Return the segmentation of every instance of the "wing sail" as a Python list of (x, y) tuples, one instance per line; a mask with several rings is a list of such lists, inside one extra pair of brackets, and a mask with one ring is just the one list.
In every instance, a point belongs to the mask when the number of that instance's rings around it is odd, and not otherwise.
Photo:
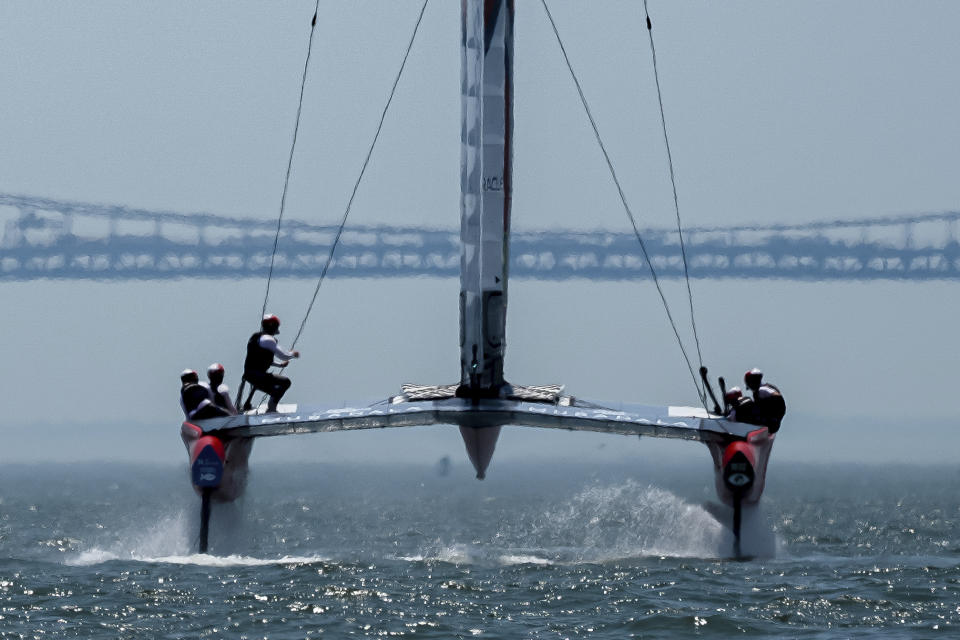
[(477, 389), (497, 390), (504, 385), (503, 370), (504, 364), (510, 219), (512, 184), (513, 54), (514, 0), (464, 0), (461, 12), (461, 317), (461, 385)]

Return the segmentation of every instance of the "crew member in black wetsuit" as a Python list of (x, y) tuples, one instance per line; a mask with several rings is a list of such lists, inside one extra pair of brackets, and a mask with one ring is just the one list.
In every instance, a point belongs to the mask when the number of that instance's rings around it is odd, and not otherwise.
[(735, 386), (726, 391), (724, 398), (727, 412), (727, 418), (731, 421), (752, 424), (759, 424), (756, 418), (754, 401), (748, 397), (744, 397), (740, 388)]
[(214, 404), (231, 415), (237, 415), (238, 412), (230, 396), (229, 387), (223, 383), (225, 372), (223, 365), (219, 363), (212, 363), (207, 371), (207, 376), (210, 384), (202, 383), (200, 384), (208, 387), (211, 393)]
[(182, 372), (180, 377), (181, 381), (181, 407), (187, 419), (199, 420), (231, 415), (224, 410), (215, 405), (209, 388), (199, 383), (198, 375), (196, 371), (188, 369)]
[(786, 410), (785, 401), (779, 389), (774, 384), (762, 382), (763, 372), (757, 368), (753, 368), (745, 373), (744, 380), (745, 385), (753, 392), (755, 419), (755, 424), (767, 426), (771, 434), (776, 433), (779, 429)]
[(275, 337), (279, 332), (280, 320), (276, 315), (268, 314), (263, 317), (260, 331), (253, 334), (248, 341), (243, 378), (255, 388), (270, 395), (267, 412), (276, 412), (278, 403), (291, 384), (288, 378), (270, 373), (268, 369), (272, 366), (285, 367), (291, 359), (300, 357), (299, 351), (286, 351), (279, 346)]

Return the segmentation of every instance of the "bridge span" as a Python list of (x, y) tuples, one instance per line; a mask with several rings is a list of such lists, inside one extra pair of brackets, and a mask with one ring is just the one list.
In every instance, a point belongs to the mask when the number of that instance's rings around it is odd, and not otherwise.
[[(186, 214), (0, 194), (0, 280), (65, 279), (127, 280), (140, 279), (265, 277), (269, 265), (277, 223), (199, 213)], [(790, 224), (695, 227), (684, 231), (690, 275), (695, 278), (776, 278), (797, 280), (880, 279), (917, 280), (960, 279), (960, 249), (955, 232), (960, 211), (927, 214)], [(557, 280), (576, 278), (613, 280), (649, 278), (649, 272), (634, 235), (628, 232), (543, 230), (512, 233), (510, 268), (513, 277)], [(390, 226), (348, 226), (336, 250), (329, 277), (397, 277), (420, 276), (451, 277), (460, 274), (459, 230)], [(274, 276), (311, 278), (319, 276), (337, 228), (286, 220), (282, 226)], [(652, 228), (641, 231), (657, 275), (676, 277), (684, 275), (676, 229)]]

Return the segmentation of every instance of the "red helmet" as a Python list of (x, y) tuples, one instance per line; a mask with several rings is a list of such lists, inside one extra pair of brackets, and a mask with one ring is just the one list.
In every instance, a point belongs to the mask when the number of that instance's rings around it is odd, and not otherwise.
[(222, 364), (218, 363), (213, 363), (208, 367), (207, 372), (208, 376), (211, 376), (217, 374), (223, 375), (225, 370)]
[(734, 386), (726, 391), (724, 397), (725, 401), (729, 404), (734, 404), (741, 399), (742, 395), (742, 390), (738, 387)]
[(744, 382), (747, 387), (752, 389), (758, 387), (761, 382), (763, 374), (761, 370), (757, 368), (753, 368), (744, 374)]
[(182, 382), (191, 382), (195, 383), (199, 381), (198, 375), (196, 371), (191, 369), (185, 369), (181, 374), (180, 378)]
[(261, 322), (261, 325), (264, 330), (275, 330), (279, 329), (280, 323), (280, 319), (276, 315), (270, 314), (265, 314)]

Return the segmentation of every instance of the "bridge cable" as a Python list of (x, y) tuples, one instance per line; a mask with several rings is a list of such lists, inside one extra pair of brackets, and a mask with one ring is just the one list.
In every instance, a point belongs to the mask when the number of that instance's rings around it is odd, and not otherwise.
[(635, 218), (627, 201), (611, 160), (600, 135), (599, 130), (579, 81), (574, 71), (552, 15), (545, 0), (541, 0), (562, 53), (569, 71), (578, 91), (580, 98), (611, 176), (617, 189), (625, 211), (629, 219), (638, 242), (667, 316), (700, 399), (704, 401), (705, 396), (679, 333), (676, 323), (673, 318), (670, 308), (649, 255)]
[(355, 183), (340, 224), (320, 275), (311, 300), (299, 329), (291, 345), (291, 349), (295, 346), (301, 335), (312, 310), (321, 286), (332, 262), (335, 250), (343, 233), (355, 197), (369, 163), (383, 126), (387, 112), (391, 104), (417, 34), (429, 0), (424, 0), (408, 44), (401, 64), (395, 78), (388, 98), (383, 110), (374, 136), (365, 158), (359, 175)]
[(300, 92), (294, 130), (289, 154), (276, 229), (262, 309), (261, 317), (265, 316), (277, 251), (281, 227), (285, 206), (295, 149), (301, 117), (305, 86), (317, 20), (320, 0), (316, 0), (315, 9), (312, 19), (308, 47), (301, 80)]
[[(668, 136), (657, 64), (657, 58), (652, 31), (652, 23), (648, 9), (648, 0), (644, 0), (644, 9), (651, 53), (663, 134), (669, 167), (669, 172), (676, 215), (677, 227), (689, 303), (691, 323), (700, 368), (704, 368), (700, 343), (695, 318), (693, 298), (689, 274), (688, 265), (679, 207), (674, 165)], [(705, 402), (705, 396), (700, 398)]]

